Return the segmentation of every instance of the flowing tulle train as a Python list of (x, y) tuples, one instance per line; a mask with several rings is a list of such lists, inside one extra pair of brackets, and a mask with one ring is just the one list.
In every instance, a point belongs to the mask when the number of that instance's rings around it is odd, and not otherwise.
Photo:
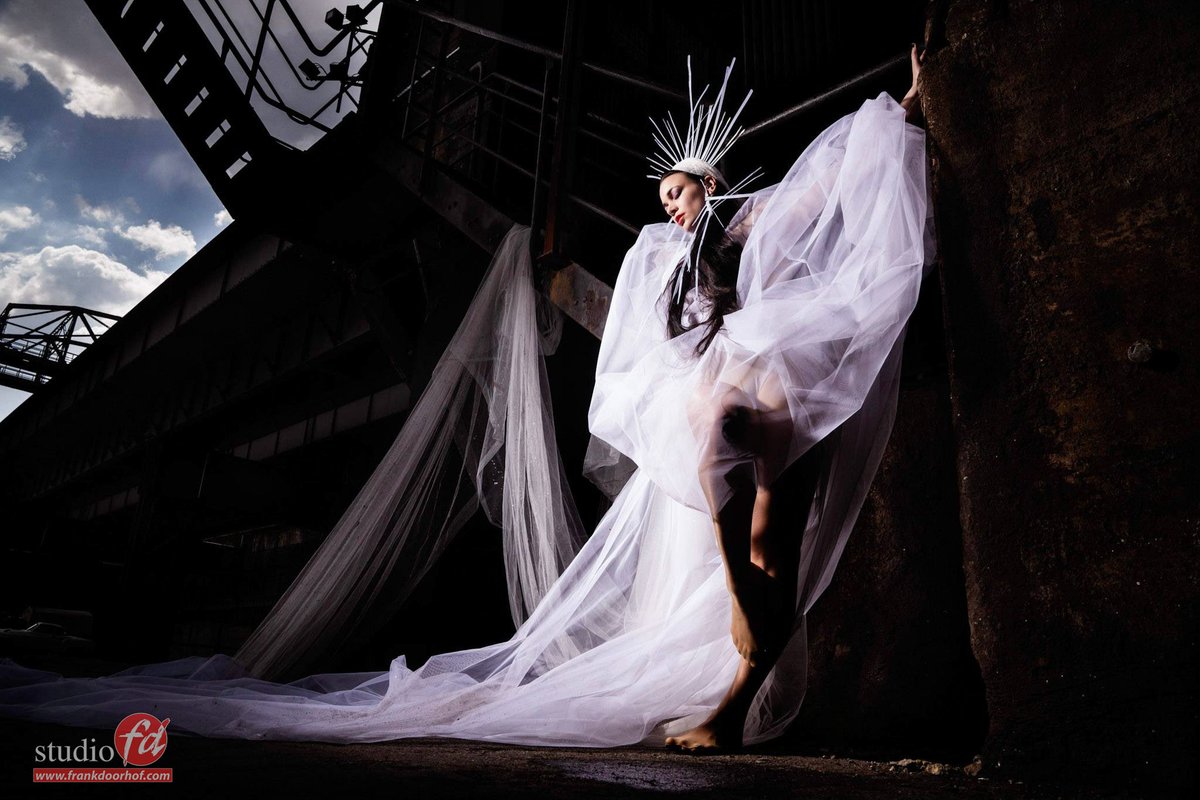
[(590, 539), (536, 611), (507, 643), (435, 656), (413, 672), (401, 656), (383, 673), (317, 675), (285, 685), (250, 678), (228, 657), (192, 658), (134, 669), (103, 679), (59, 679), (54, 674), (8, 669), (6, 678), (32, 681), (26, 688), (9, 688), (1, 694), (8, 713), (20, 716), (27, 698), (29, 717), (72, 725), (109, 726), (126, 714), (141, 710), (172, 718), (171, 728), (216, 737), (313, 740), (347, 742), (422, 736), (441, 736), (531, 744), (605, 746), (655, 740), (698, 723), (720, 699), (736, 670), (738, 657), (728, 637), (729, 603), (721, 561), (708, 518), (671, 500), (643, 475), (635, 473)]

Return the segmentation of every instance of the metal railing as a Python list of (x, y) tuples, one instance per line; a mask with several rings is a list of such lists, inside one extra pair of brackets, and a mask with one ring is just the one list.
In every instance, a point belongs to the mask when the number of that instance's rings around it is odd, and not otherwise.
[[(189, 0), (189, 7), (195, 17), (217, 41), (219, 54), (232, 75), (241, 82), (247, 100), (258, 99), (281, 112), (297, 124), (328, 132), (333, 126), (321, 118), (331, 109), (340, 114), (344, 102), (357, 109), (363, 80), (360, 67), (364, 64), (377, 32), (368, 27), (367, 19), (382, 4), (382, 0), (371, 0), (350, 14), (333, 10), (326, 16), (327, 24), (336, 31), (322, 44), (318, 44), (308, 31), (288, 0), (267, 0), (264, 9), (254, 2), (239, 4), (239, 8), (251, 7), (257, 20), (257, 30), (249, 31), (238, 25), (224, 0)], [(285, 69), (285, 75), (272, 75), (265, 65), (269, 42), (279, 62)], [(312, 110), (301, 109), (299, 101), (304, 94), (322, 94), (323, 101)], [(302, 58), (291, 51), (298, 43), (286, 43), (280, 25), (286, 25), (289, 32), (294, 33), (304, 51)], [(345, 45), (340, 59), (325, 67), (311, 59), (323, 59), (335, 52), (340, 45)], [(291, 142), (276, 136), (280, 143), (291, 146)]]
[[(611, 118), (587, 104), (580, 89), (583, 82), (617, 88), (641, 100), (633, 105), (687, 102), (682, 92), (612, 66), (585, 59), (580, 42), (577, 0), (566, 0), (561, 48), (553, 48), (477, 24), (408, 0), (376, 0), (327, 15), (335, 34), (323, 43), (316, 42), (287, 0), (266, 0), (263, 7), (251, 2), (258, 26), (256, 31), (241, 31), (223, 0), (187, 0), (197, 15), (202, 15), (219, 38), (222, 59), (232, 71), (240, 70), (246, 99), (257, 97), (298, 124), (326, 132), (332, 127), (320, 117), (345, 102), (358, 110), (371, 50), (380, 32), (367, 28), (366, 18), (377, 10), (402, 17), (389, 19), (389, 46), (408, 48), (398, 70), (404, 76), (383, 103), (390, 108), (396, 138), (423, 158), (422, 172), (435, 166), (476, 188), (511, 218), (530, 222), (540, 254), (559, 259), (574, 228), (590, 219), (624, 235), (636, 235), (641, 226), (632, 221), (639, 212), (612, 200), (614, 195), (639, 196), (645, 193), (643, 150), (650, 136), (629, 120)], [(747, 126), (744, 136), (756, 136), (785, 124), (900, 67), (908, 58), (901, 54), (792, 107)], [(280, 80), (311, 94), (334, 82), (337, 90), (312, 111), (300, 110)], [(605, 183), (620, 187), (602, 198), (578, 180), (582, 167), (605, 175)], [(284, 25), (294, 32), (309, 58), (297, 63), (278, 27)], [(269, 43), (285, 64), (285, 76), (273, 75), (264, 62)], [(341, 47), (340, 60), (324, 68), (310, 58), (327, 58)]]
[[(559, 255), (566, 206), (581, 210), (630, 235), (640, 230), (619, 211), (571, 187), (578, 137), (636, 165), (645, 157), (630, 143), (642, 137), (629, 127), (580, 106), (578, 92), (564, 91), (567, 82), (578, 81), (580, 74), (676, 101), (684, 99), (679, 92), (620, 70), (580, 59), (573, 1), (567, 4), (563, 48), (555, 50), (401, 0), (384, 0), (389, 5), (408, 14), (410, 24), (416, 31), (409, 81), (393, 98), (401, 108), (400, 139), (416, 149), (427, 159), (490, 191), (490, 197), (504, 197), (499, 184), (515, 176), (528, 184), (524, 203), (509, 202), (505, 211), (514, 218), (525, 219), (535, 231), (545, 233), (538, 245), (543, 255)], [(478, 163), (463, 169), (466, 156), (446, 144), (455, 140), (472, 156), (491, 163), (490, 177)], [(465, 103), (473, 103), (477, 111), (472, 120), (459, 119), (457, 125), (445, 123)], [(456, 44), (435, 56), (427, 52), (427, 41), (443, 43), (452, 39)], [(510, 74), (500, 64), (515, 65), (522, 74)], [(458, 158), (441, 158), (448, 149)], [(459, 66), (464, 60), (472, 62), (466, 71)], [(583, 124), (570, 124), (573, 114)]]
[(910, 57), (907, 51), (898, 56), (890, 58), (871, 68), (785, 110), (746, 127), (743, 137), (748, 137), (765, 132), (795, 119), (828, 102), (877, 80), (898, 69), (909, 64)]
[[(384, 0), (389, 7), (405, 13), (416, 38), (408, 82), (393, 99), (401, 108), (400, 138), (441, 168), (485, 186), (493, 197), (504, 197), (495, 176), (526, 181), (530, 201), (502, 209), (515, 219), (528, 219), (533, 231), (543, 233), (542, 255), (561, 257), (565, 214), (578, 211), (630, 236), (641, 230), (626, 211), (591, 195), (576, 182), (580, 139), (586, 142), (593, 167), (603, 170), (635, 196), (645, 193), (643, 149), (650, 133), (636, 130), (629, 120), (614, 120), (585, 105), (579, 89), (580, 75), (591, 81), (606, 81), (648, 101), (686, 104), (683, 92), (610, 66), (585, 60), (579, 48), (573, 1), (566, 6), (562, 49), (556, 50), (432, 10), (407, 0)], [(774, 115), (747, 126), (744, 136), (755, 136), (784, 125), (907, 64), (904, 53)], [(453, 39), (454, 45), (432, 55), (425, 44), (430, 40), (440, 43)], [(489, 161), (493, 172), (490, 181), (479, 166), (468, 161)], [(607, 162), (621, 158), (631, 169), (613, 170)], [(526, 61), (519, 76), (505, 68)], [(475, 114), (462, 114), (464, 104), (474, 104)], [(537, 69), (529, 61), (541, 60)]]

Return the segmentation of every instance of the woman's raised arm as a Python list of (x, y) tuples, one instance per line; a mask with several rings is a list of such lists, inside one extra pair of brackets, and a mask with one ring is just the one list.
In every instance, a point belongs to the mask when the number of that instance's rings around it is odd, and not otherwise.
[(912, 85), (900, 103), (906, 112), (906, 121), (916, 125), (920, 126), (922, 118), (920, 99), (920, 92), (919, 77), (925, 52), (918, 53), (917, 46), (914, 42), (910, 52), (910, 56), (912, 75)]

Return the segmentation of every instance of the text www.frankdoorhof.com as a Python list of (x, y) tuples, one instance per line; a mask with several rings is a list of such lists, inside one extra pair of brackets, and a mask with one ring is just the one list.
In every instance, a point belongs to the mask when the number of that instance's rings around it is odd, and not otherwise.
[(167, 745), (167, 729), (170, 719), (159, 720), (151, 714), (135, 713), (127, 716), (115, 728), (112, 745), (105, 744), (97, 746), (95, 738), (86, 738), (74, 745), (49, 744), (35, 746), (34, 751), (34, 763), (41, 765), (33, 768), (33, 783), (164, 783), (173, 781), (173, 770), (168, 767), (149, 767), (162, 757)]

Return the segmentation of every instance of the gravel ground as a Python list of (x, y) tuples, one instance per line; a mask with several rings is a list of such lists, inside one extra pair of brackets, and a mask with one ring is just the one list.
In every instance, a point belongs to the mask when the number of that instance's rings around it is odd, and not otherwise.
[[(442, 739), (414, 739), (353, 745), (208, 739), (171, 734), (167, 751), (154, 766), (173, 768), (173, 781), (169, 787), (131, 789), (128, 784), (59, 785), (33, 784), (34, 755), (37, 745), (74, 746), (91, 737), (97, 746), (112, 742), (112, 731), (45, 725), (0, 718), (0, 795), (1, 799), (97, 796), (127, 797), (134, 792), (182, 798), (296, 797), (386, 796), (398, 799), (567, 798), (579, 800), (651, 797), (722, 798), (789, 798), (855, 800), (963, 798), (1029, 800), (1143, 797), (1093, 788), (1026, 784), (978, 771), (979, 765), (952, 765), (915, 759), (877, 761), (801, 751), (786, 742), (774, 742), (734, 755), (693, 756), (644, 747), (606, 749), (536, 748)], [(25, 665), (78, 676), (110, 674), (128, 665), (96, 658), (26, 658)]]
[[(568, 797), (574, 800), (667, 796), (695, 798), (872, 798), (1068, 798), (1133, 796), (1041, 785), (1037, 786), (967, 774), (962, 768), (917, 760), (886, 762), (796, 754), (768, 748), (734, 755), (696, 757), (647, 748), (591, 749), (535, 748), (428, 739), (353, 745), (215, 740), (174, 735), (163, 758), (155, 765), (173, 768), (172, 786), (136, 791), (174, 797), (201, 798), (276, 795), (314, 797), (355, 795), (403, 798), (456, 798)], [(32, 783), (33, 752), (37, 744), (73, 745), (90, 736), (104, 745), (112, 732), (5, 721), (0, 729), (0, 745), (4, 753), (0, 792), (4, 798), (38, 798), (88, 795), (127, 796), (132, 790), (123, 785), (55, 786)]]

